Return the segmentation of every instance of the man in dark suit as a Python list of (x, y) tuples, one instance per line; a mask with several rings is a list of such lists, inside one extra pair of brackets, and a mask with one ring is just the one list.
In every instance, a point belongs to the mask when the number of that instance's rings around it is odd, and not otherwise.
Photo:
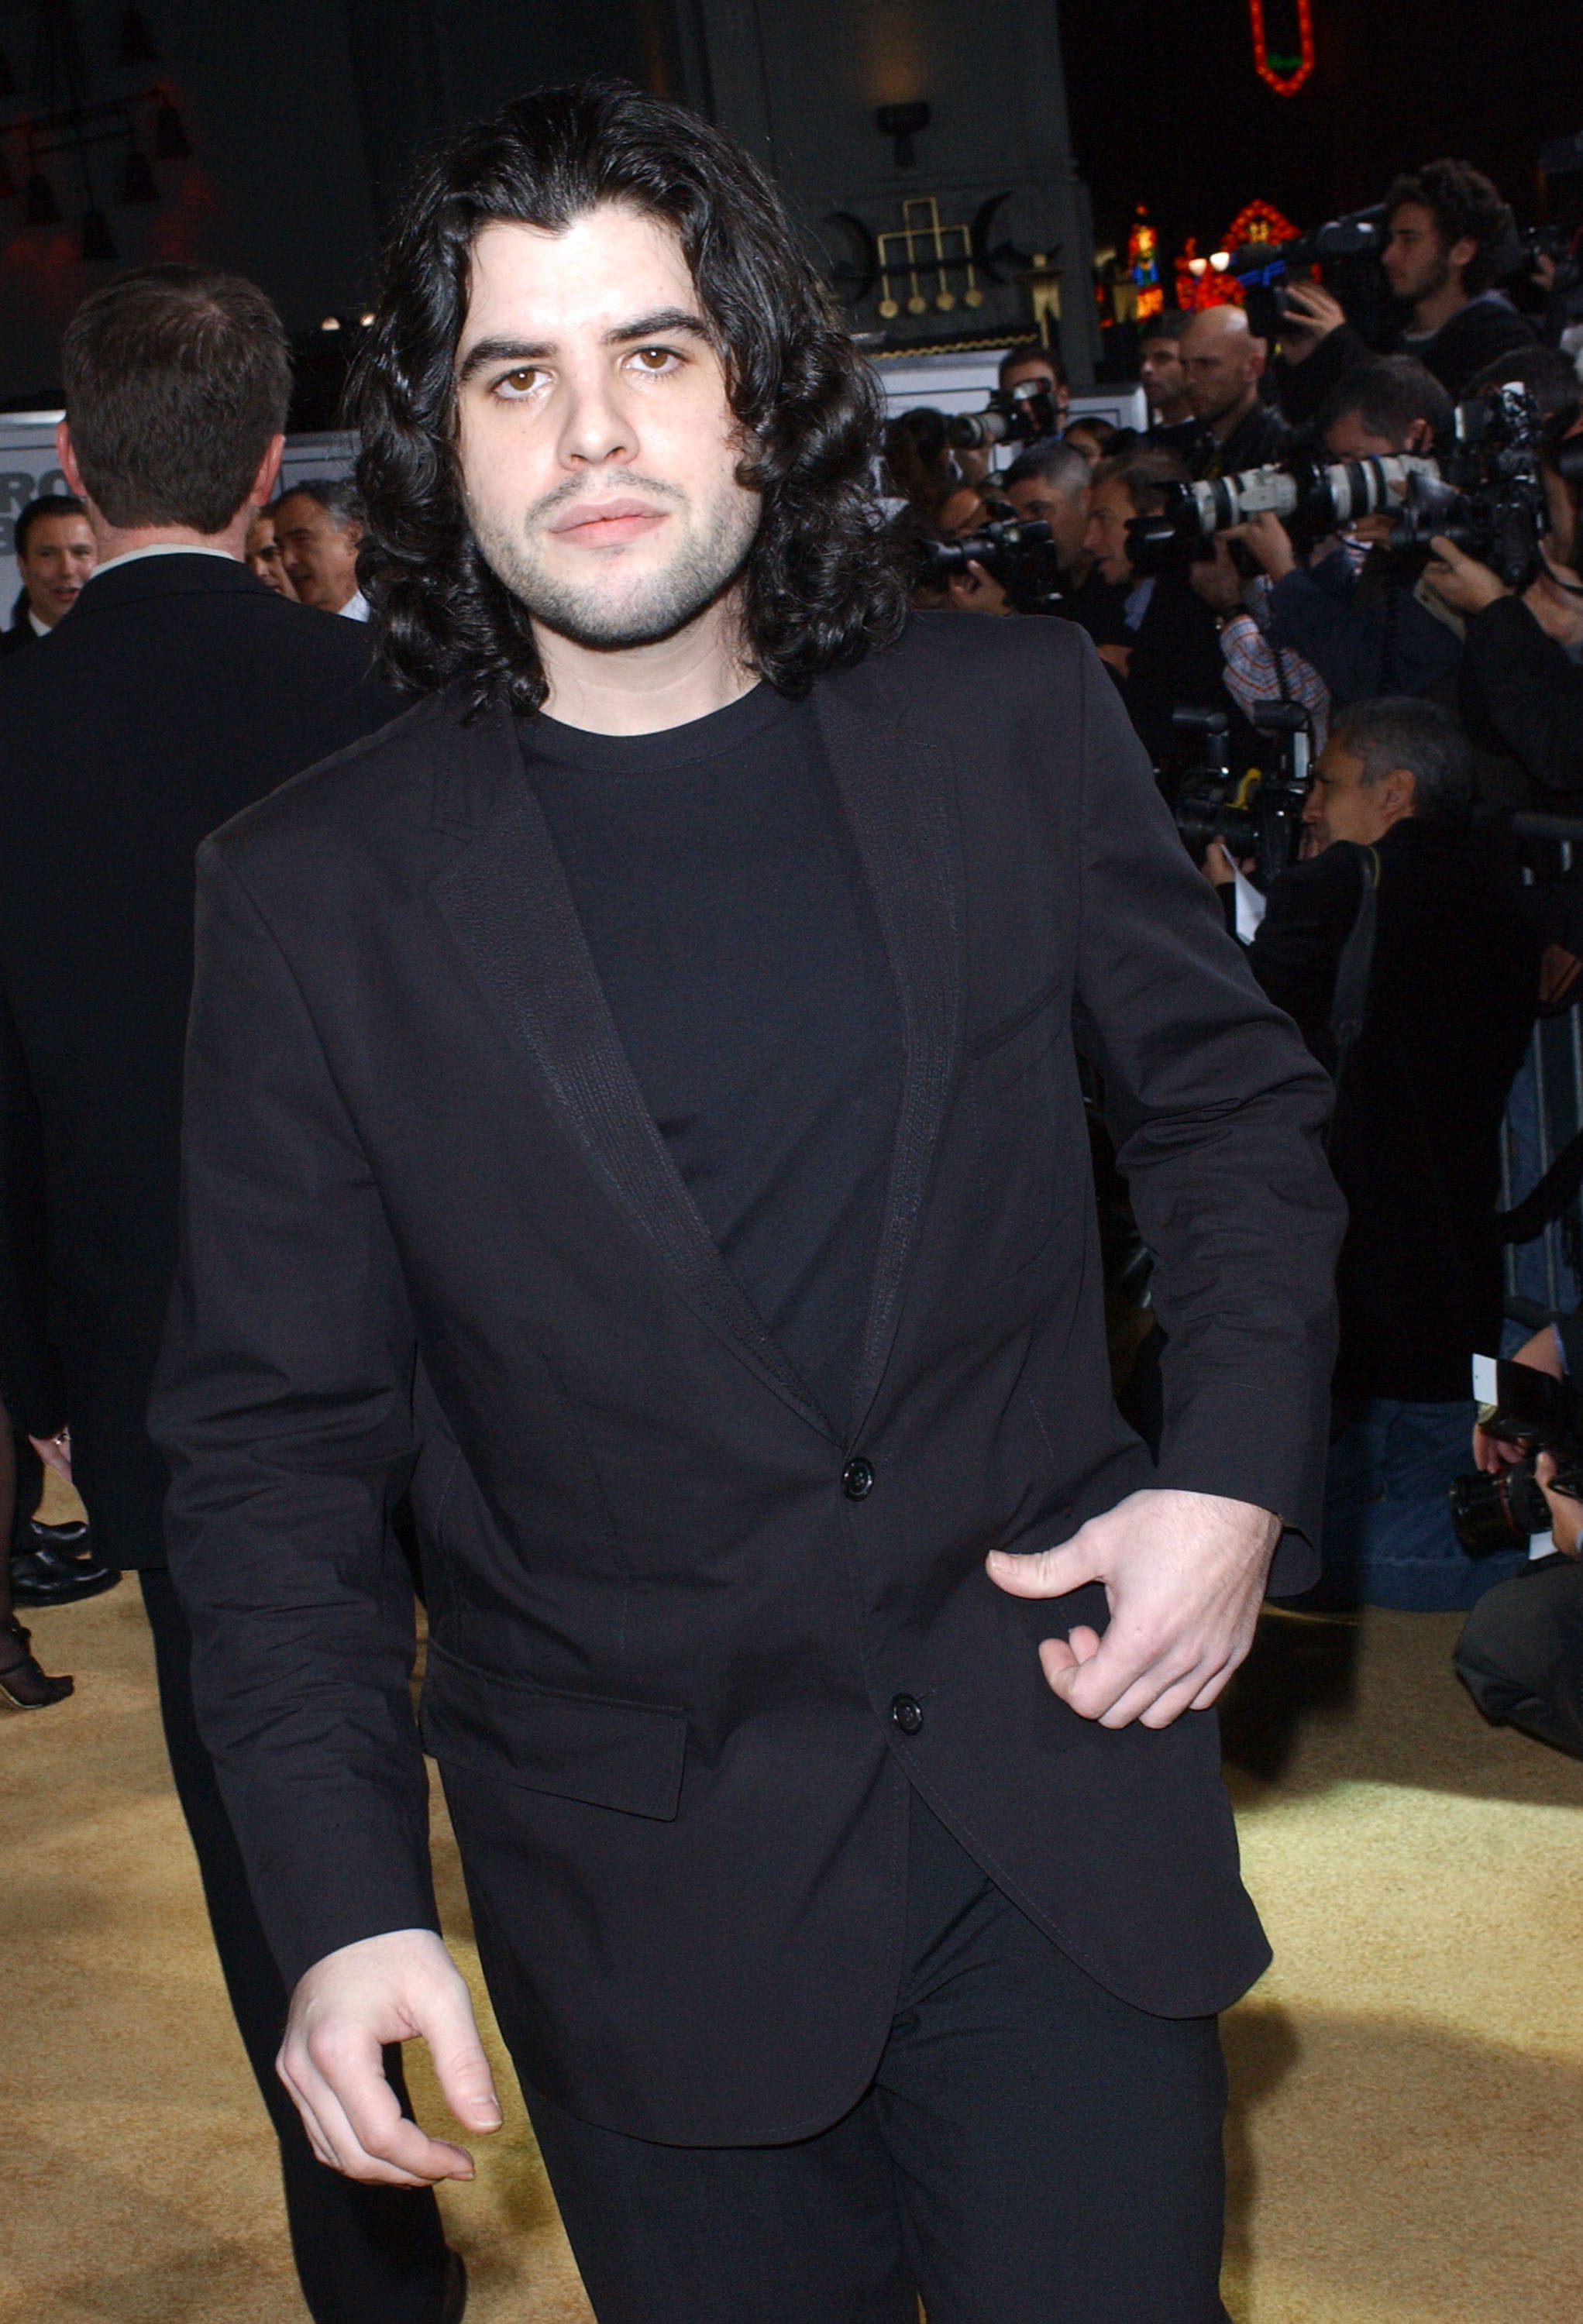
[[(162, 1463), (145, 1433), (144, 1411), (175, 1257), (181, 1056), (190, 982), (193, 860), (203, 835), (313, 760), (378, 727), (396, 706), (371, 674), (364, 633), (354, 624), (319, 622), (266, 589), (242, 561), (249, 515), (268, 498), (278, 466), (290, 382), (289, 354), (273, 309), (250, 283), (181, 267), (152, 267), (122, 277), (84, 303), (65, 333), (60, 465), (88, 511), (101, 560), (58, 637), (0, 670), (0, 1010), (9, 1022), (0, 1063), (9, 1078), (0, 1193), (27, 1209), (0, 1222), (14, 1274), (35, 1264), (42, 1217), (42, 1298), (60, 1377), (45, 1375), (34, 1333), (14, 1326), (0, 1367), (45, 1455), (76, 1475), (105, 1561), (139, 1572), (153, 1637), (171, 1766), (196, 1847), (222, 1965), (252, 2061), (280, 2133), (289, 2216), (305, 2298), (319, 2324), (433, 2324), (444, 2310), (448, 2259), (435, 2209), (336, 2181), (318, 2168), (272, 2070), (286, 1997), (249, 1897), (234, 1837), (192, 1718), (186, 1626), (165, 1569)], [(23, 1279), (0, 1298), (0, 1322), (40, 1312), (39, 1285)], [(50, 1440), (69, 1423), (70, 1461)]]
[(19, 512), (14, 527), (14, 549), (23, 586), (7, 628), (0, 633), (0, 659), (47, 636), (71, 609), (96, 561), (97, 549), (85, 511), (73, 494), (52, 493), (37, 496)]
[[(1288, 1579), (1310, 1570), (1339, 1208), (1317, 1148), (1326, 1083), (1237, 960), (1081, 633), (1058, 622), (907, 616), (866, 493), (878, 394), (756, 165), (697, 115), (614, 84), (531, 97), (438, 156), (395, 239), (358, 414), (384, 657), (431, 701), (238, 820), (206, 851), (188, 1078), (184, 1257), (154, 1410), (203, 1719), (294, 2005), (282, 2065), (325, 2161), (401, 2186), (467, 2173), (467, 2154), (408, 2121), (380, 2071), (384, 2044), (420, 2034), (467, 2130), (500, 2119), (462, 1984), (436, 1932), (408, 1601), (383, 1513), (411, 1476), (430, 1619), (422, 1729), (445, 1776), (493, 1997), (600, 2324), (762, 2319), (948, 2324), (1218, 2318), (1222, 2079), (1213, 2017), (1267, 1959), (1236, 1866), (1210, 1704), (1246, 1646), (1278, 1536)], [(1159, 1470), (1111, 1402), (1076, 1032), (1100, 1065), (1171, 1338)]]
[(1353, 706), (1330, 732), (1306, 811), (1320, 851), (1276, 880), (1248, 956), (1264, 990), (1295, 1019), (1318, 1057), (1337, 1070), (1332, 1019), (1339, 961), (1357, 918), (1366, 878), (1377, 881), (1377, 925), (1362, 1026), (1342, 1067), (1328, 1157), (1351, 1213), (1338, 1274), (1340, 1328), (1325, 1546), (1326, 1595), (1427, 1610), (1466, 1606), (1522, 1561), (1466, 1555), (1450, 1526), (1446, 1496), (1450, 1479), (1466, 1468), (1472, 1421), (1471, 1357), (1498, 1351), (1503, 1325), (1502, 1252), (1496, 1231), (1502, 1117), (1536, 1016), (1543, 933), (1512, 867), (1487, 834), (1472, 829), (1469, 752), (1449, 715), (1432, 703), (1403, 696)]
[(1187, 482), (1187, 470), (1176, 455), (1150, 447), (1103, 461), (1095, 471), (1085, 538), (1097, 588), (1086, 592), (1073, 610), (1093, 635), (1152, 762), (1160, 767), (1179, 745), (1171, 718), (1178, 706), (1217, 707), (1232, 715), (1216, 615), (1182, 573), (1138, 576), (1133, 569), (1128, 523), (1163, 508), (1169, 486)]

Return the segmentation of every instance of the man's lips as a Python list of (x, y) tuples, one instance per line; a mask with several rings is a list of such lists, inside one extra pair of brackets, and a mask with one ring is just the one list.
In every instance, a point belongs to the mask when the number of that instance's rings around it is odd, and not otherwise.
[(552, 536), (579, 548), (616, 545), (642, 536), (664, 521), (670, 512), (631, 497), (606, 501), (576, 503), (549, 527)]

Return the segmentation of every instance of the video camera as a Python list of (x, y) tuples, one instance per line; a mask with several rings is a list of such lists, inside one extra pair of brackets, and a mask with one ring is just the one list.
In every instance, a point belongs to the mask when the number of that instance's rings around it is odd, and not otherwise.
[(1206, 481), (1163, 486), (1164, 506), (1156, 513), (1128, 520), (1129, 559), (1138, 576), (1177, 569), (1208, 554), (1212, 536), (1266, 511), (1278, 515), (1301, 549), (1365, 516), (1397, 511), (1402, 504), (1414, 475), (1439, 476), (1436, 463), (1418, 456), (1400, 454), (1328, 464), (1316, 456), (1295, 453), (1284, 462)]
[(1234, 859), (1254, 861), (1254, 883), (1265, 892), (1274, 879), (1297, 860), (1310, 778), (1311, 728), (1307, 712), (1299, 705), (1277, 701), (1254, 705), (1251, 723), (1278, 744), (1281, 764), (1272, 774), (1254, 770), (1238, 779), (1230, 771), (1229, 722), (1225, 711), (1178, 707), (1171, 721), (1179, 735), (1201, 737), (1202, 753), (1199, 762), (1182, 770), (1172, 785), (1171, 804), (1177, 828), (1192, 856), (1201, 865), (1209, 844), (1223, 837)]
[(1032, 443), (1058, 436), (1061, 424), (1056, 399), (1051, 390), (1029, 380), (1010, 390), (993, 392), (983, 412), (954, 416), (947, 427), (947, 441), (953, 449), (977, 449), (1007, 442)]
[(1473, 1360), (1473, 1385), (1479, 1425), (1491, 1438), (1522, 1445), (1524, 1459), (1493, 1474), (1480, 1471), (1454, 1478), (1448, 1495), (1452, 1523), (1463, 1549), (1474, 1555), (1526, 1547), (1531, 1536), (1549, 1532), (1551, 1518), (1534, 1470), (1538, 1453), (1550, 1451), (1558, 1464), (1551, 1489), (1583, 1500), (1583, 1397), (1568, 1383), (1528, 1365), (1477, 1356)]
[(970, 564), (977, 563), (1000, 585), (1014, 612), (1022, 613), (1057, 613), (1065, 610), (1062, 580), (1051, 526), (1043, 521), (1009, 519), (987, 523), (980, 532), (951, 542), (925, 542), (918, 549), (916, 585), (937, 590), (967, 573)]
[(1230, 254), (1228, 270), (1243, 287), (1250, 330), (1269, 341), (1279, 337), (1282, 323), (1290, 309), (1286, 291), (1291, 278), (1312, 274), (1319, 265), (1326, 268), (1327, 283), (1353, 319), (1371, 323), (1384, 303), (1385, 287), (1378, 262), (1386, 240), (1386, 213), (1383, 203), (1331, 220), (1309, 235), (1277, 244), (1252, 243)]

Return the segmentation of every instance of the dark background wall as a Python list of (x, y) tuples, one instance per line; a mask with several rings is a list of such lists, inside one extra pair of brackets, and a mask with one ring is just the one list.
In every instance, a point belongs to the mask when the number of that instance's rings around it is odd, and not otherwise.
[[(119, 154), (95, 159), (95, 191), (124, 265), (160, 257), (202, 258), (250, 273), (272, 293), (293, 333), (313, 330), (327, 314), (355, 318), (370, 297), (379, 229), (421, 149), (446, 124), (480, 115), (532, 85), (605, 69), (683, 98), (741, 134), (782, 180), (817, 254), (851, 258), (854, 239), (830, 217), (842, 209), (871, 237), (898, 226), (903, 196), (932, 192), (946, 223), (967, 223), (997, 195), (996, 241), (1059, 259), (1075, 289), (1067, 351), (1082, 374), (1094, 350), (1086, 217), (1070, 164), (1054, 0), (977, 0), (969, 15), (951, 0), (146, 0), (140, 13), (160, 53), (157, 67), (118, 64), (124, 0), (0, 0), (0, 44), (19, 88), (0, 105), (0, 125), (19, 124), (45, 101), (32, 66), (40, 17), (69, 14), (79, 32), (91, 101), (132, 96), (157, 75), (179, 104), (194, 147), (190, 160), (159, 162), (160, 202), (134, 208), (119, 200)], [(25, 226), (20, 198), (0, 197), (0, 404), (39, 400), (51, 386), (60, 326), (82, 294), (113, 270), (81, 259), (82, 191), (69, 161), (49, 164), (65, 213), (59, 226)], [(1020, 259), (1010, 260), (1001, 282), (980, 275), (983, 303), (938, 300), (931, 279), (927, 315), (881, 318), (875, 291), (854, 309), (858, 323), (907, 345), (970, 335), (1002, 338), (1029, 322)], [(912, 171), (898, 170), (892, 143), (874, 126), (875, 106), (922, 98), (933, 113)], [(26, 171), (20, 140), (6, 144), (18, 186)], [(331, 382), (335, 364), (309, 361), (311, 382)]]
[(1467, 157), (1491, 173), (1530, 223), (1536, 214), (1535, 153), (1541, 139), (1583, 129), (1583, 5), (1572, 0), (1311, 0), (1318, 65), (1310, 82), (1291, 99), (1272, 94), (1254, 71), (1247, 0), (1061, 0), (1061, 23), (1075, 155), (1092, 192), (1100, 241), (1125, 232), (1136, 200), (1149, 203), (1169, 254), (1191, 233), (1206, 251), (1250, 198), (1270, 199), (1301, 226), (1378, 198), (1394, 171), (1448, 152)]
[[(1376, 197), (1396, 167), (1450, 150), (1488, 167), (1527, 217), (1536, 209), (1534, 156), (1541, 138), (1583, 128), (1583, 0), (1313, 0), (1319, 70), (1295, 99), (1274, 97), (1254, 73), (1247, 0), (145, 0), (158, 63), (118, 65), (123, 0), (70, 0), (94, 100), (133, 94), (158, 78), (178, 101), (194, 147), (190, 160), (156, 162), (162, 198), (145, 208), (119, 203), (116, 156), (95, 157), (96, 189), (124, 265), (153, 257), (206, 258), (247, 272), (269, 289), (294, 332), (358, 312), (370, 294), (380, 223), (424, 143), (448, 123), (477, 115), (533, 84), (604, 69), (686, 98), (745, 137), (786, 186), (814, 247), (849, 259), (853, 244), (830, 214), (846, 209), (872, 235), (896, 225), (903, 195), (934, 192), (949, 222), (967, 218), (990, 194), (1008, 193), (995, 232), (1025, 252), (1060, 247), (1066, 272), (1063, 341), (1080, 375), (1093, 349), (1084, 187), (1073, 180), (1072, 154), (1092, 193), (1103, 240), (1123, 232), (1139, 198), (1151, 204), (1168, 257), (1190, 232), (1208, 249), (1246, 200), (1262, 195), (1305, 225)], [(0, 401), (14, 405), (52, 384), (60, 327), (82, 294), (113, 270), (80, 259), (81, 191), (69, 168), (51, 163), (66, 216), (60, 226), (24, 226), (18, 199), (0, 198)], [(981, 309), (889, 323), (893, 341), (1027, 327), (1027, 301), (1014, 268)], [(20, 122), (41, 100), (29, 87), (42, 0), (0, 0), (0, 47), (20, 89), (0, 104), (0, 124)], [(931, 106), (912, 171), (902, 171), (872, 120), (874, 106), (911, 97)], [(881, 327), (873, 296), (854, 311), (863, 327)]]

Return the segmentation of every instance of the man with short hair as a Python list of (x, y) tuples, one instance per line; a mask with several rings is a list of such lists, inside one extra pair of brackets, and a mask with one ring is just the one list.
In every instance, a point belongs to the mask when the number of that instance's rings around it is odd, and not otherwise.
[[(1276, 879), (1247, 958), (1264, 991), (1293, 1018), (1314, 1053), (1340, 1080), (1328, 1155), (1350, 1212), (1338, 1276), (1342, 1333), (1334, 1384), (1338, 1427), (1328, 1462), (1323, 1590), (1328, 1600), (1422, 1609), (1463, 1607), (1514, 1568), (1515, 1560), (1468, 1558), (1457, 1543), (1446, 1508), (1448, 1483), (1467, 1463), (1471, 1356), (1497, 1349), (1503, 1324), (1502, 1258), (1496, 1231), (1502, 1115), (1536, 1014), (1541, 935), (1510, 866), (1469, 820), (1473, 797), (1468, 749), (1449, 713), (1435, 704), (1401, 696), (1356, 705), (1338, 720), (1319, 759), (1305, 818), (1318, 852)], [(1371, 954), (1355, 972), (1356, 991), (1343, 995), (1338, 972), (1369, 888), (1378, 914)], [(1362, 1023), (1338, 1055), (1338, 1010)], [(1211, 878), (1229, 883), (1228, 863), (1207, 862)]]
[(1261, 401), (1258, 383), (1265, 372), (1267, 343), (1252, 332), (1245, 309), (1232, 303), (1197, 311), (1187, 321), (1180, 344), (1187, 403), (1198, 433), (1182, 455), (1194, 476), (1208, 479), (1258, 466), (1278, 456), (1288, 434), (1279, 413)]
[(1091, 495), (1093, 469), (1078, 447), (1058, 441), (1036, 443), (1020, 455), (999, 480), (1004, 495), (1021, 520), (1049, 524), (1063, 580), (1080, 581), (1088, 564), (1083, 545)]
[[(190, 983), (194, 853), (205, 835), (313, 761), (384, 724), (399, 705), (372, 676), (365, 631), (310, 620), (265, 588), (243, 561), (249, 519), (273, 491), (292, 382), (281, 321), (261, 290), (235, 276), (174, 264), (122, 274), (80, 305), (63, 335), (60, 464), (86, 509), (99, 562), (47, 650), (18, 656), (0, 670), (0, 1264), (25, 1280), (0, 1283), (0, 1370), (41, 1455), (79, 1486), (101, 1557), (137, 1572), (152, 1630), (166, 1740), (236, 2020), (279, 2137), (289, 2225), (302, 2293), (316, 2324), (438, 2324), (458, 2314), (462, 2294), (432, 2201), (353, 2185), (322, 2172), (272, 2069), (287, 2004), (192, 1708), (190, 1633), (166, 1568), (165, 1467), (146, 1433), (145, 1407), (176, 1259), (181, 1079)], [(60, 1370), (47, 1370), (28, 1317), (47, 1314)]]
[(295, 482), (273, 503), (272, 513), (283, 568), (299, 603), (359, 622), (367, 622), (370, 609), (357, 581), (357, 553), (366, 525), (363, 506), (355, 484), (348, 479), (319, 478)]
[[(1204, 2324), (1218, 2312), (1221, 2074), (1211, 2015), (1266, 1958), (1240, 1886), (1208, 1705), (1246, 1643), (1282, 1517), (1304, 1522), (1338, 1212), (1317, 1148), (1322, 1077), (1237, 965), (1086, 641), (1069, 623), (908, 613), (871, 497), (880, 393), (758, 165), (708, 120), (619, 83), (532, 95), (439, 151), (397, 226), (356, 406), (383, 655), (423, 699), (405, 721), (236, 821), (205, 849), (184, 1146), (185, 1255), (156, 1406), (203, 1711), (295, 2003), (282, 2067), (326, 2163), (400, 2188), (470, 2173), (467, 2153), (408, 2120), (381, 2071), (386, 2043), (427, 2037), (448, 2102), (470, 2134), (501, 2120), (464, 1985), (437, 1932), (409, 1604), (384, 1549), (384, 1507), (409, 1476), (429, 1591), (422, 1733), (444, 1775), (494, 2002), (600, 2324), (739, 2324), (746, 2317), (1006, 2324)], [(1170, 1337), (1161, 1467), (1119, 1422), (1109, 1388), (1073, 1021), (1102, 1067)]]
[(245, 541), (245, 560), (250, 570), (275, 594), (295, 603), (295, 591), (284, 570), (272, 509), (258, 509), (253, 514)]
[(93, 535), (80, 500), (69, 493), (52, 493), (38, 496), (23, 507), (14, 522), (14, 545), (23, 587), (7, 630), (0, 633), (0, 658), (47, 636), (76, 602), (84, 582), (93, 569), (97, 553)]
[[(1387, 239), (1382, 256), (1384, 273), (1408, 318), (1394, 346), (1426, 366), (1455, 401), (1462, 400), (1476, 376), (1502, 356), (1534, 347), (1540, 335), (1495, 284), (1504, 261), (1516, 259), (1512, 211), (1489, 179), (1465, 161), (1444, 159), (1397, 177), (1385, 197)], [(1370, 359), (1371, 350), (1349, 323), (1334, 294), (1317, 282), (1297, 282), (1288, 287), (1289, 311), (1282, 331), (1281, 396), (1283, 410), (1294, 423), (1309, 419), (1347, 371)]]
[(1144, 449), (1101, 462), (1095, 471), (1084, 546), (1094, 561), (1094, 579), (1107, 594), (1092, 593), (1075, 611), (1094, 637), (1101, 658), (1107, 663), (1135, 730), (1156, 767), (1165, 764), (1178, 748), (1172, 712), (1190, 706), (1230, 710), (1215, 615), (1180, 572), (1140, 576), (1134, 572), (1128, 523), (1137, 517), (1157, 513), (1165, 506), (1170, 488), (1188, 480), (1184, 464), (1170, 452)]
[[(1267, 603), (1267, 634), (1272, 644), (1299, 653), (1320, 675), (1337, 709), (1383, 696), (1412, 693), (1436, 699), (1453, 691), (1461, 658), (1461, 636), (1418, 575), (1406, 570), (1387, 547), (1393, 517), (1384, 511), (1318, 544), (1304, 559), (1278, 517), (1268, 512), (1233, 531), (1261, 565), (1271, 584)], [(1347, 374), (1320, 409), (1316, 421), (1326, 453), (1337, 462), (1403, 454), (1426, 455), (1450, 432), (1451, 403), (1443, 388), (1414, 358), (1400, 355), (1375, 359)]]
[(1181, 341), (1188, 318), (1176, 310), (1163, 310), (1139, 325), (1139, 379), (1149, 410), (1151, 436), (1157, 444), (1164, 438), (1163, 448), (1180, 448), (1177, 438), (1191, 425), (1194, 417), (1182, 356)]
[(1070, 401), (1070, 388), (1060, 353), (1040, 347), (1025, 346), (1009, 350), (1002, 358), (998, 370), (998, 384), (1001, 392), (1008, 393), (1022, 384), (1032, 383), (1049, 393), (1055, 403), (1059, 432), (1064, 428)]

